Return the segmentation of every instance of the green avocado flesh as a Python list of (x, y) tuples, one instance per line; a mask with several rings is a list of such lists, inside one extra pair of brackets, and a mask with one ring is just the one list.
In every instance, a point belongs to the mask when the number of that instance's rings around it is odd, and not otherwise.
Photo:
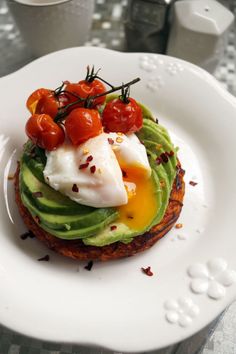
[[(143, 233), (162, 220), (167, 207), (170, 194), (176, 174), (176, 166), (177, 162), (176, 151), (165, 128), (156, 123), (150, 111), (144, 106), (140, 104), (143, 112), (144, 119), (142, 129), (136, 134), (145, 146), (152, 171), (151, 179), (154, 185), (155, 197), (157, 201), (157, 207), (156, 214), (152, 221), (141, 230), (135, 230), (130, 228), (125, 224), (119, 221), (119, 213), (117, 208), (95, 208), (79, 204), (73, 201), (59, 192), (53, 189), (45, 182), (43, 172), (46, 161), (46, 157), (43, 150), (36, 147), (30, 142), (25, 143), (23, 154), (21, 159), (20, 178), (20, 190), (22, 202), (34, 218), (40, 222), (39, 226), (43, 229), (56, 237), (68, 240), (81, 239), (85, 245), (101, 247), (119, 241), (125, 243), (131, 242), (134, 237)], [(170, 154), (166, 160), (162, 160), (162, 155)], [(111, 227), (115, 224), (115, 228)], [(108, 100), (113, 96), (111, 95)]]

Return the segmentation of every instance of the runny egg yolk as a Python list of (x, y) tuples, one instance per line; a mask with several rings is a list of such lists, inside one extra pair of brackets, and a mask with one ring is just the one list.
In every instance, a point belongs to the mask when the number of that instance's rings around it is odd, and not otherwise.
[[(125, 168), (126, 169), (122, 168), (124, 184), (125, 184), (128, 196), (128, 203), (119, 207), (118, 208), (120, 214), (119, 221), (127, 225), (130, 229), (143, 231), (142, 230), (150, 224), (156, 215), (158, 206), (157, 199), (155, 196), (155, 187), (153, 181), (151, 177), (147, 177), (146, 171), (141, 166), (137, 166), (133, 165)], [(133, 184), (136, 185), (132, 188)]]

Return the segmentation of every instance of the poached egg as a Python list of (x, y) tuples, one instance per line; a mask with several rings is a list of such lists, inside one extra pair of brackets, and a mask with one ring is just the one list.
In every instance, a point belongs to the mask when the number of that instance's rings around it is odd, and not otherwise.
[(54, 151), (47, 152), (47, 162), (44, 171), (44, 177), (46, 182), (54, 189), (59, 191), (73, 200), (81, 204), (98, 208), (107, 207), (117, 207), (120, 215), (119, 221), (124, 223), (131, 228), (139, 230), (152, 221), (157, 209), (154, 187), (151, 175), (151, 170), (144, 145), (139, 140), (135, 134), (126, 135), (121, 133), (103, 133), (95, 137), (91, 138), (79, 146), (75, 146), (68, 142), (66, 142)]

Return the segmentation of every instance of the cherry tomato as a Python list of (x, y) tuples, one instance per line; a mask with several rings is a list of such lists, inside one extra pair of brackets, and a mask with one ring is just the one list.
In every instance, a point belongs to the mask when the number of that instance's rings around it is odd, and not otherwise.
[(57, 124), (53, 120), (49, 115), (45, 114), (33, 114), (29, 119), (26, 124), (25, 130), (27, 135), (33, 143), (37, 145), (42, 148), (50, 151), (55, 149), (64, 142), (65, 137), (64, 130)]
[[(81, 98), (87, 98), (88, 96), (92, 96), (104, 93), (106, 90), (105, 85), (100, 81), (96, 79), (95, 79), (91, 82), (84, 80), (78, 82), (80, 83), (68, 83), (65, 88), (65, 90), (74, 93), (80, 97)], [(95, 107), (104, 103), (106, 98), (105, 95), (98, 98), (93, 101), (92, 107)], [(71, 99), (70, 97), (71, 102), (73, 102), (77, 100), (77, 98), (71, 95)], [(83, 106), (83, 103), (81, 103), (80, 106)]]
[(67, 95), (65, 94), (61, 94), (56, 97), (53, 92), (53, 91), (46, 89), (41, 88), (35, 91), (31, 94), (27, 101), (27, 107), (32, 114), (36, 113), (37, 114), (47, 114), (51, 116), (53, 119), (57, 115), (58, 111), (59, 108), (69, 103), (69, 99)]
[(78, 145), (95, 136), (99, 135), (102, 131), (102, 127), (100, 115), (98, 111), (94, 109), (89, 109), (80, 107), (82, 108), (77, 108), (70, 112), (65, 121), (65, 129), (68, 136), (71, 141), (74, 145)]
[(143, 121), (142, 111), (140, 107), (137, 103), (133, 98), (128, 98), (129, 102), (127, 103), (123, 102), (120, 98), (116, 98), (107, 103), (104, 109), (102, 116), (102, 123), (106, 130), (112, 132), (117, 132), (128, 133), (135, 132), (141, 129)]
[(55, 95), (45, 95), (39, 100), (36, 106), (35, 113), (38, 114), (47, 114), (54, 119), (58, 112), (59, 105), (57, 99), (53, 96)]
[(34, 114), (35, 112), (36, 107), (38, 102), (41, 98), (50, 94), (51, 92), (50, 90), (43, 88), (42, 88), (35, 90), (28, 98), (26, 104), (27, 107), (30, 112), (30, 113)]

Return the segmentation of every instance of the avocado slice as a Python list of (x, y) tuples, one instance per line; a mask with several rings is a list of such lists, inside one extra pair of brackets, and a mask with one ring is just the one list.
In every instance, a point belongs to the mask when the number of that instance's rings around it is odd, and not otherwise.
[(35, 176), (38, 179), (42, 182), (44, 182), (44, 177), (43, 172), (45, 165), (45, 159), (46, 157), (44, 151), (43, 153), (41, 148), (36, 149), (33, 143), (29, 140), (24, 146), (24, 149), (21, 161), (25, 163), (29, 168)]
[(115, 222), (116, 229), (112, 231), (109, 225), (105, 228), (99, 233), (91, 237), (89, 237), (85, 239), (83, 239), (83, 243), (88, 246), (93, 246), (102, 247), (108, 244), (110, 244), (114, 243), (118, 241), (125, 243), (128, 243), (132, 241), (133, 237), (137, 235), (137, 232), (135, 232), (131, 230), (123, 223), (119, 222)]
[[(156, 148), (157, 144), (155, 142), (147, 140), (143, 140), (143, 144), (144, 143), (146, 148), (154, 161), (153, 165), (155, 166), (157, 165), (156, 159), (161, 156), (161, 154), (165, 153), (165, 150), (162, 148)], [(172, 181), (174, 175), (176, 174), (176, 165), (174, 159), (174, 154), (173, 156), (168, 158), (168, 161), (165, 162), (161, 164), (164, 168), (166, 170), (168, 179), (171, 184), (171, 180)], [(155, 151), (156, 153), (156, 155), (152, 152)], [(154, 168), (153, 166), (151, 167)]]
[[(22, 162), (20, 176), (20, 180), (21, 188), (34, 205), (41, 211), (47, 213), (63, 215), (71, 215), (78, 214), (83, 215), (91, 212), (96, 209), (91, 207), (83, 206), (71, 200), (67, 197), (63, 195), (59, 192), (53, 189), (45, 183), (41, 182), (32, 172), (28, 165)], [(42, 197), (37, 197), (38, 192)]]
[[(137, 135), (141, 141), (146, 140), (153, 141), (154, 143), (154, 147), (153, 152), (157, 152), (156, 147), (159, 143), (162, 147), (165, 152), (175, 151), (173, 144), (171, 143), (169, 135), (164, 134), (164, 133), (160, 128), (159, 124), (157, 124), (151, 121), (145, 120), (144, 119), (143, 127), (137, 134)], [(175, 154), (172, 159), (173, 161), (174, 159), (175, 166), (177, 162)]]
[(104, 228), (107, 224), (112, 222), (115, 219), (117, 219), (117, 212), (114, 210), (112, 214), (111, 208), (97, 209), (93, 212), (89, 214), (85, 215), (54, 215), (46, 213), (40, 212), (32, 203), (25, 193), (21, 191), (21, 198), (23, 203), (31, 213), (33, 217), (37, 217), (40, 222), (40, 226), (46, 231), (58, 237), (66, 239), (77, 239), (81, 238), (88, 237), (97, 233)]

